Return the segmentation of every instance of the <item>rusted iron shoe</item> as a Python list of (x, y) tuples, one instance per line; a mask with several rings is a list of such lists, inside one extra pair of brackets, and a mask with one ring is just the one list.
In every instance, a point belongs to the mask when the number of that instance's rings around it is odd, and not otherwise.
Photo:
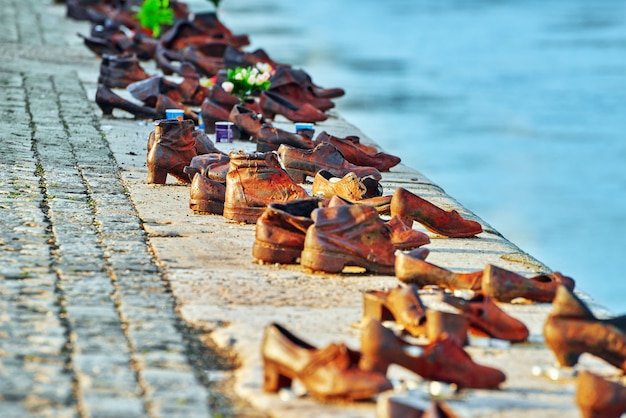
[(609, 380), (590, 372), (586, 370), (581, 370), (576, 377), (576, 402), (583, 418), (619, 418), (622, 414), (626, 413), (626, 386), (616, 381)]
[(226, 177), (228, 171), (230, 159), (228, 155), (218, 152), (200, 154), (192, 158), (189, 165), (185, 167), (183, 171), (189, 176), (190, 181), (192, 180), (196, 173), (200, 173), (209, 178), (217, 182), (225, 183)]
[(312, 193), (314, 196), (331, 199), (334, 196), (338, 196), (347, 201), (353, 203), (369, 198), (381, 196), (383, 191), (378, 179), (371, 176), (358, 177), (354, 172), (349, 172), (342, 177), (338, 177), (326, 169), (321, 169), (315, 175), (312, 187)]
[(132, 54), (127, 54), (113, 55), (105, 54), (102, 58), (100, 66), (100, 71), (98, 79), (98, 83), (104, 85), (109, 88), (125, 88), (131, 84), (138, 81), (144, 80), (150, 77), (140, 65), (136, 55)]
[(336, 177), (342, 177), (351, 172), (361, 177), (370, 176), (379, 181), (382, 177), (379, 171), (372, 167), (367, 167), (357, 166), (347, 161), (343, 156), (333, 145), (326, 143), (318, 144), (313, 150), (304, 150), (286, 145), (281, 145), (278, 149), (278, 153), (285, 168), (289, 174), (296, 182), (303, 183), (308, 176), (313, 178), (319, 170), (327, 170)]
[(304, 247), (301, 257), (301, 266), (316, 271), (321, 271), (329, 273), (339, 273), (347, 266), (356, 266), (364, 268), (369, 272), (388, 275), (394, 275), (395, 249), (391, 241), (391, 234), (389, 229), (373, 207), (362, 205), (346, 205), (317, 209), (312, 213), (313, 225), (307, 230)]
[(401, 281), (408, 284), (415, 284), (420, 288), (426, 286), (437, 286), (444, 289), (455, 290), (480, 290), (483, 273), (482, 270), (466, 273), (456, 273), (450, 270), (446, 269), (405, 253), (397, 253), (395, 261), (395, 273), (397, 278)]
[(148, 173), (147, 182), (157, 184), (165, 184), (168, 173), (183, 183), (189, 183), (189, 178), (184, 172), (184, 167), (190, 164), (193, 157), (196, 156), (195, 141), (193, 136), (194, 124), (191, 120), (159, 120), (155, 121), (154, 140), (147, 155), (147, 161)]
[(426, 310), (426, 336), (429, 341), (432, 342), (446, 338), (450, 339), (461, 347), (467, 345), (469, 324), (467, 318), (460, 314), (432, 309)]
[(270, 87), (269, 91), (279, 94), (281, 96), (286, 98), (293, 103), (300, 106), (307, 103), (321, 111), (324, 112), (335, 107), (335, 105), (331, 99), (316, 96), (307, 88), (297, 83), (290, 83), (278, 86)]
[(509, 302), (517, 298), (524, 298), (536, 302), (550, 303), (553, 299), (560, 284), (572, 289), (576, 286), (574, 280), (557, 272), (539, 275), (528, 278), (511, 271), (489, 264), (488, 263), (483, 271), (482, 284), (482, 289), (483, 293), (500, 302)]
[(457, 343), (443, 334), (442, 338), (427, 345), (413, 345), (402, 339), (373, 319), (368, 319), (364, 325), (361, 335), (361, 349), (362, 355), (359, 363), (360, 369), (386, 374), (390, 364), (396, 364), (419, 375), (425, 379), (439, 381), (456, 384), (460, 388), (496, 389), (507, 378), (500, 370), (475, 363), (469, 355)]
[(391, 203), (391, 214), (397, 216), (410, 227), (415, 221), (421, 224), (431, 232), (448, 237), (457, 238), (463, 238), (472, 237), (482, 232), (482, 228), (479, 222), (462, 218), (456, 210), (446, 211), (426, 200), (414, 194), (403, 188), (397, 188), (393, 196)]
[(323, 88), (313, 83), (312, 79), (308, 73), (301, 69), (295, 69), (288, 66), (279, 65), (281, 66), (273, 66), (277, 69), (270, 79), (272, 87), (276, 88), (293, 83), (297, 84), (311, 92), (316, 97), (331, 99), (343, 96), (345, 93), (344, 89), (340, 88)]
[(376, 418), (457, 418), (457, 416), (449, 406), (441, 401), (435, 399), (431, 399), (429, 408), (425, 410), (415, 405), (402, 401), (401, 398), (397, 399), (392, 396), (382, 398), (378, 396), (376, 412)]
[(312, 211), (323, 206), (323, 201), (319, 199), (300, 199), (282, 203), (270, 203), (256, 222), (255, 240), (252, 250), (252, 254), (255, 259), (268, 263), (292, 264), (298, 261), (303, 250), (306, 232), (309, 226), (313, 224), (311, 216)]
[(356, 165), (373, 167), (382, 172), (389, 171), (390, 168), (395, 166), (400, 163), (401, 159), (396, 156), (375, 150), (373, 153), (370, 147), (366, 147), (358, 142), (354, 142), (352, 138), (341, 138), (331, 135), (322, 130), (315, 140), (316, 144), (326, 142), (331, 144), (339, 150), (347, 161)]
[(306, 191), (292, 180), (282, 168), (275, 153), (249, 153), (239, 152), (230, 154), (230, 165), (226, 180), (227, 190), (224, 208), (224, 217), (240, 222), (255, 223), (267, 205), (273, 202), (281, 203), (292, 200), (310, 197)]
[(313, 106), (307, 103), (301, 104), (297, 104), (278, 94), (267, 91), (262, 91), (259, 97), (259, 103), (264, 117), (268, 119), (274, 119), (276, 114), (280, 114), (292, 122), (308, 122), (312, 123), (324, 121), (329, 117)]
[(426, 335), (426, 308), (423, 304), (419, 296), (417, 287), (413, 285), (405, 286), (401, 285), (388, 291), (378, 290), (368, 290), (363, 293), (363, 322), (368, 318), (376, 319), (381, 322), (388, 321), (393, 321), (407, 333), (413, 336), (418, 337)]
[(196, 214), (216, 214), (223, 215), (226, 188), (225, 184), (211, 179), (203, 173), (200, 172), (195, 174), (191, 183), (189, 205), (190, 209)]
[(459, 298), (446, 293), (441, 293), (441, 301), (442, 301), (458, 309), (468, 320), (470, 333), (474, 335), (489, 337), (515, 342), (520, 342), (524, 341), (528, 338), (529, 332), (525, 324), (509, 315), (496, 305), (496, 304), (489, 296), (479, 293), (468, 299)]
[(261, 349), (264, 371), (263, 389), (267, 392), (276, 393), (282, 388), (290, 388), (293, 379), (298, 379), (310, 395), (322, 401), (339, 400), (345, 400), (350, 401), (368, 399), (379, 393), (393, 388), (391, 382), (381, 373), (366, 371), (359, 369), (358, 364), (360, 352), (349, 349), (344, 343), (332, 343), (326, 347), (319, 349), (296, 336), (279, 324), (271, 323), (265, 329)]
[(589, 353), (602, 359), (625, 372), (626, 370), (626, 315), (607, 319), (597, 319), (585, 304), (574, 294), (573, 290), (561, 285), (558, 289), (554, 298), (552, 311), (545, 322), (543, 331), (546, 344), (553, 352), (560, 366), (570, 367), (574, 366), (582, 353)]
[(160, 115), (154, 108), (146, 106), (142, 106), (131, 102), (123, 98), (104, 85), (100, 84), (97, 89), (95, 99), (96, 104), (100, 107), (104, 116), (112, 116), (113, 109), (119, 109), (131, 114), (138, 119), (159, 119)]
[(308, 138), (304, 136), (277, 128), (270, 124), (264, 123), (258, 131), (256, 136), (257, 152), (264, 152), (277, 151), (281, 144), (301, 149), (310, 149), (314, 148), (313, 142)]

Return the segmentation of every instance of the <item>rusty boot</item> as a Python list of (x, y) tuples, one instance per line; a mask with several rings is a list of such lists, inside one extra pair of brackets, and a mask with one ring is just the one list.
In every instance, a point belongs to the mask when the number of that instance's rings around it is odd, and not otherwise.
[(255, 223), (267, 205), (273, 202), (281, 203), (292, 200), (310, 197), (306, 191), (292, 180), (282, 168), (275, 153), (250, 153), (239, 152), (230, 154), (230, 165), (226, 180), (227, 188), (224, 209), (224, 217), (240, 222)]
[(315, 271), (322, 271), (330, 273), (340, 273), (345, 266), (356, 266), (365, 268), (369, 272), (390, 275), (394, 275), (394, 247), (391, 240), (391, 233), (389, 229), (373, 207), (364, 205), (343, 205), (339, 206), (316, 209), (312, 214), (314, 224), (307, 230), (304, 247), (301, 258), (301, 265)]
[(191, 120), (159, 120), (155, 121), (154, 140), (147, 155), (148, 177), (146, 182), (157, 184), (165, 184), (166, 180), (167, 174), (171, 174), (183, 183), (189, 183), (189, 178), (184, 172), (184, 167), (190, 164), (192, 158), (196, 156), (195, 141), (193, 136), (194, 124)]

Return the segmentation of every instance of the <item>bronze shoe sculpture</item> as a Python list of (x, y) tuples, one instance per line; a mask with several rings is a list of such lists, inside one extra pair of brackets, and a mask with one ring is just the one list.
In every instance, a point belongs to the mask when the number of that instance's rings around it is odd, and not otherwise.
[(315, 139), (316, 144), (326, 142), (331, 144), (337, 148), (342, 154), (346, 160), (353, 164), (360, 166), (366, 166), (373, 167), (382, 172), (386, 171), (400, 163), (401, 159), (399, 157), (379, 151), (372, 152), (370, 148), (363, 145), (348, 138), (341, 138), (331, 135), (323, 130)]
[(256, 135), (257, 152), (264, 152), (277, 151), (282, 144), (301, 149), (312, 149), (314, 146), (313, 142), (308, 138), (304, 136), (277, 128), (270, 124), (264, 123), (258, 131)]
[(217, 214), (222, 215), (223, 213), (226, 190), (225, 184), (214, 180), (205, 175), (205, 173), (199, 172), (193, 176), (191, 184), (189, 206), (192, 211), (196, 214)]
[(290, 388), (293, 379), (298, 379), (312, 396), (323, 401), (330, 400), (347, 400), (352, 401), (370, 398), (381, 392), (392, 389), (392, 384), (383, 374), (359, 369), (358, 364), (360, 356), (360, 352), (351, 350), (342, 343), (333, 343), (324, 348), (319, 349), (299, 338), (280, 325), (272, 322), (265, 329), (261, 350), (264, 372), (263, 390), (267, 392), (276, 393), (282, 388)]
[(154, 108), (135, 104), (123, 98), (104, 85), (100, 84), (97, 89), (95, 99), (96, 104), (100, 107), (104, 116), (112, 116), (113, 109), (119, 109), (132, 114), (135, 118), (142, 119), (159, 119), (160, 115)]
[(252, 250), (252, 254), (254, 258), (266, 263), (273, 263), (288, 264), (295, 263), (300, 257), (303, 249), (306, 232), (309, 226), (313, 224), (311, 213), (316, 209), (323, 206), (323, 201), (319, 199), (300, 199), (282, 203), (270, 203), (256, 222), (255, 239)]
[(389, 275), (394, 275), (395, 249), (391, 241), (391, 234), (389, 229), (373, 207), (362, 205), (345, 205), (318, 209), (312, 212), (313, 224), (307, 230), (304, 247), (301, 256), (301, 266), (316, 271), (321, 271), (329, 273), (339, 273), (347, 266), (359, 266), (370, 272)]
[(626, 386), (618, 382), (606, 379), (588, 371), (583, 370), (578, 373), (576, 380), (576, 402), (583, 418), (618, 418), (626, 413)]
[(546, 274), (542, 274), (527, 278), (514, 272), (489, 264), (487, 264), (484, 270), (481, 284), (483, 293), (500, 302), (509, 302), (516, 298), (524, 298), (532, 301), (548, 303), (553, 300), (559, 286), (563, 285), (572, 290), (575, 286), (574, 280), (557, 272)]
[(419, 296), (417, 287), (413, 285), (405, 286), (401, 285), (388, 291), (378, 290), (369, 290), (363, 293), (363, 321), (367, 318), (375, 319), (381, 322), (388, 321), (393, 321), (406, 332), (411, 335), (417, 337), (426, 335), (426, 308), (423, 304)]
[[(221, 121), (229, 121), (230, 114), (231, 110), (227, 109), (216, 103), (215, 103), (208, 98), (205, 98), (202, 103), (201, 108), (201, 114), (205, 127), (205, 132), (210, 133), (215, 133), (215, 123)], [(240, 138), (240, 134), (237, 128), (236, 138)]]
[(295, 69), (288, 66), (275, 66), (276, 70), (270, 79), (272, 88), (277, 88), (284, 85), (295, 83), (307, 90), (316, 97), (331, 99), (345, 95), (345, 91), (340, 88), (323, 88), (313, 83), (311, 76), (301, 69)]
[(427, 338), (431, 343), (443, 339), (450, 339), (460, 347), (467, 345), (468, 339), (468, 335), (469, 323), (466, 317), (460, 314), (434, 309), (426, 309), (426, 321), (425, 325)]
[(325, 169), (321, 169), (315, 174), (312, 189), (312, 194), (317, 197), (330, 199), (334, 196), (338, 196), (349, 202), (354, 203), (361, 200), (382, 195), (382, 188), (378, 180), (371, 176), (359, 177), (354, 172), (350, 172), (341, 177), (337, 177), (332, 173)]
[(544, 335), (546, 344), (553, 352), (559, 364), (566, 367), (572, 367), (577, 363), (581, 354), (588, 353), (600, 358), (623, 371), (626, 371), (626, 315), (607, 319), (597, 319), (585, 304), (574, 294), (573, 290), (561, 285), (557, 291), (553, 303), (553, 308), (544, 325)]
[(448, 237), (461, 238), (472, 237), (482, 232), (482, 228), (479, 222), (462, 218), (456, 210), (446, 211), (403, 188), (398, 188), (394, 193), (391, 203), (391, 214), (397, 216), (410, 227), (414, 221), (418, 222), (431, 232)]
[(495, 304), (491, 298), (483, 294), (479, 293), (467, 300), (462, 298), (456, 297), (446, 293), (441, 293), (441, 299), (442, 301), (456, 308), (467, 318), (469, 326), (470, 333), (476, 335), (490, 337), (513, 342), (521, 342), (527, 340), (529, 333), (528, 328), (519, 320), (510, 316)]
[(260, 92), (259, 103), (264, 117), (268, 119), (274, 119), (276, 114), (280, 114), (292, 122), (312, 122), (310, 123), (320, 122), (328, 119), (328, 116), (313, 106), (307, 103), (297, 104), (278, 94), (267, 91)]
[(343, 156), (333, 145), (326, 143), (318, 144), (313, 150), (304, 150), (286, 145), (281, 145), (278, 150), (283, 165), (291, 177), (298, 183), (303, 183), (307, 176), (314, 177), (319, 170), (327, 170), (336, 177), (342, 177), (351, 172), (361, 177), (370, 176), (376, 180), (381, 180), (382, 176), (378, 170), (372, 167), (365, 167), (357, 166), (348, 162)]
[(397, 253), (395, 263), (395, 273), (397, 278), (401, 281), (408, 284), (415, 284), (420, 288), (426, 286), (437, 286), (444, 289), (455, 290), (480, 290), (483, 273), (482, 270), (466, 273), (457, 273), (450, 270), (446, 269), (405, 253)]
[(373, 319), (368, 319), (364, 325), (361, 335), (361, 359), (359, 363), (361, 369), (386, 374), (389, 364), (396, 364), (419, 375), (425, 379), (457, 384), (458, 388), (472, 388), (493, 389), (498, 387), (506, 378), (500, 370), (475, 363), (467, 353), (456, 343), (444, 336), (440, 339), (423, 346), (413, 345), (402, 339)]
[(275, 153), (254, 153), (248, 154), (240, 152), (230, 154), (230, 165), (226, 180), (227, 187), (224, 208), (224, 217), (240, 222), (255, 223), (262, 213), (267, 205), (273, 202), (281, 203), (292, 200), (310, 197), (306, 191), (292, 180), (282, 168)]
[(148, 173), (147, 182), (157, 184), (165, 184), (168, 173), (177, 178), (180, 182), (189, 183), (189, 178), (184, 172), (184, 167), (189, 165), (193, 157), (196, 156), (195, 141), (193, 136), (194, 124), (191, 120), (159, 120), (155, 121), (154, 140), (147, 155), (147, 161)]
[(128, 54), (114, 55), (104, 54), (100, 64), (100, 71), (98, 79), (98, 83), (104, 85), (109, 88), (125, 88), (132, 83), (146, 79), (150, 77), (141, 66), (137, 57), (133, 54)]
[(228, 155), (220, 153), (208, 153), (204, 154), (199, 154), (192, 158), (189, 165), (185, 167), (183, 171), (189, 176), (191, 182), (196, 173), (199, 173), (215, 181), (225, 183), (227, 172), (228, 172), (230, 159)]
[(165, 95), (177, 102), (182, 102), (182, 95), (179, 88), (179, 85), (169, 80), (162, 76), (154, 76), (128, 85), (127, 90), (133, 97), (143, 102), (146, 106), (155, 107), (157, 100), (161, 95)]

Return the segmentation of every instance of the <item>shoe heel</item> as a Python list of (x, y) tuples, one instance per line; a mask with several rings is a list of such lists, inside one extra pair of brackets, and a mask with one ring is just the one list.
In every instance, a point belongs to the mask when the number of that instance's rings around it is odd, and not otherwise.
[(287, 388), (291, 387), (292, 379), (279, 372), (280, 367), (276, 363), (272, 361), (264, 360), (264, 379), (263, 388), (265, 392), (276, 393), (282, 388)]
[(193, 213), (197, 215), (214, 214), (223, 215), (223, 202), (206, 200), (190, 200), (189, 206)]
[(114, 108), (113, 106), (107, 103), (101, 103), (97, 102), (98, 107), (100, 108), (103, 114), (103, 116), (112, 116), (112, 112)]
[(378, 296), (368, 293), (363, 293), (363, 317), (375, 319), (381, 322), (386, 321), (391, 321), (395, 320), (395, 319), (389, 310), (385, 307), (383, 303)]
[(255, 259), (260, 260), (265, 263), (294, 264), (301, 254), (301, 250), (281, 247), (270, 245), (266, 243), (255, 241), (252, 250), (252, 254)]
[(304, 249), (301, 255), (301, 261), (300, 263), (303, 267), (308, 268), (314, 271), (321, 271), (329, 273), (341, 273), (346, 264), (346, 259), (342, 256), (322, 253)]
[(162, 169), (157, 168), (152, 166), (148, 166), (148, 172), (147, 183), (152, 184), (165, 184), (167, 177), (167, 171)]

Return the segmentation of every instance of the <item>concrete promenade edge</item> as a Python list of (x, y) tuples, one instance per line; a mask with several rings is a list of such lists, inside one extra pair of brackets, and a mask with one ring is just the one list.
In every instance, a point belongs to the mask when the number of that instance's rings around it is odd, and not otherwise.
[[(285, 390), (280, 396), (262, 393), (262, 364), (259, 351), (264, 326), (275, 320), (318, 347), (339, 340), (358, 350), (362, 291), (398, 285), (397, 279), (388, 276), (311, 274), (296, 266), (258, 265), (249, 253), (254, 239), (254, 226), (230, 222), (220, 216), (194, 216), (188, 208), (189, 187), (171, 182), (164, 186), (146, 185), (146, 140), (153, 125), (114, 111), (114, 118), (104, 120), (93, 100), (100, 62), (75, 34), (89, 32), (89, 23), (65, 19), (65, 5), (32, 0), (0, 0), (0, 54), (0, 144), (0, 417), (200, 417), (225, 415), (299, 417), (312, 416), (375, 417), (376, 403), (324, 404)], [(501, 307), (530, 327), (531, 341), (506, 347), (476, 344), (466, 349), (477, 362), (503, 369), (508, 379), (499, 391), (469, 390), (447, 400), (460, 417), (578, 416), (572, 378), (554, 382), (531, 373), (533, 366), (549, 368), (555, 359), (542, 341), (542, 328), (550, 304), (506, 304)], [(383, 176), (383, 186), (388, 193), (399, 186), (482, 223), (485, 232), (475, 239), (432, 239), (428, 261), (456, 271), (478, 270), (490, 263), (528, 275), (549, 271), (548, 267), (521, 250), (420, 173), (401, 165)], [(420, 405), (428, 399), (422, 380), (406, 371), (392, 368), (389, 376), (412, 384), (410, 392), (397, 393)], [(335, 112), (330, 119), (315, 128), (340, 136), (358, 134), (364, 142), (373, 142)], [(582, 356), (581, 367), (609, 374), (612, 369), (596, 358)], [(218, 144), (222, 150), (254, 150), (254, 143)], [(282, 118), (274, 124), (288, 130), (293, 126)], [(438, 307), (432, 295), (425, 293), (424, 303)], [(596, 313), (603, 310), (582, 294)], [(155, 67), (145, 64), (147, 72), (156, 73)]]

